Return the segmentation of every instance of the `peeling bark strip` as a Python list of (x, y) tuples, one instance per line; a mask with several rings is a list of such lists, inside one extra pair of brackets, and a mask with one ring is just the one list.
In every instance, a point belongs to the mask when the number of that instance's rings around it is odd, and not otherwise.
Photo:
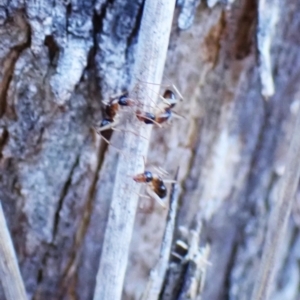
[[(136, 210), (139, 197), (136, 193), (137, 187), (132, 179), (127, 174), (137, 174), (142, 169), (142, 157), (146, 157), (149, 141), (129, 133), (138, 127), (138, 133), (142, 136), (150, 137), (151, 128), (146, 128), (146, 125), (128, 123), (126, 127), (129, 131), (125, 135), (123, 151), (130, 154), (131, 161), (118, 160), (117, 172), (107, 226), (105, 234), (94, 296), (94, 300), (102, 300), (121, 299), (124, 279), (126, 269)], [(134, 72), (134, 80), (133, 84), (138, 86), (138, 80), (142, 80), (148, 82), (159, 83), (161, 82), (167, 51), (173, 16), (175, 5), (175, 0), (146, 0), (141, 25)], [(136, 94), (137, 99), (144, 101), (144, 105), (150, 105), (152, 99), (156, 99), (160, 87), (155, 85), (153, 89), (138, 89)], [(130, 191), (125, 194), (124, 191)]]
[(257, 39), (257, 46), (259, 54), (259, 69), (261, 84), (262, 85), (261, 90), (263, 97), (268, 98), (274, 95), (275, 90), (272, 72), (271, 55), (271, 44), (275, 29), (278, 17), (279, 9), (279, 0), (259, 0), (258, 5), (258, 16)]
[(281, 184), (278, 188), (278, 196), (275, 202), (275, 206), (271, 214), (269, 221), (265, 245), (264, 244), (262, 260), (254, 291), (252, 296), (252, 300), (265, 300), (269, 299), (272, 289), (273, 289), (275, 270), (277, 266), (276, 261), (280, 250), (280, 246), (284, 244), (284, 238), (286, 234), (286, 228), (288, 219), (290, 215), (295, 196), (296, 189), (299, 181), (300, 171), (300, 160), (299, 156), (300, 150), (300, 137), (299, 133), (300, 123), (300, 111), (298, 111), (296, 120), (292, 134), (292, 141), (287, 155), (287, 159), (285, 167), (285, 172), (281, 179)]
[(14, 17), (17, 19), (16, 23), (18, 23), (20, 27), (24, 29), (24, 33), (22, 37), (22, 41), (16, 45), (13, 46), (7, 54), (3, 62), (1, 73), (3, 73), (0, 83), (0, 117), (2, 117), (5, 112), (6, 108), (7, 101), (6, 96), (7, 98), (7, 93), (12, 78), (15, 65), (23, 51), (30, 46), (30, 28), (23, 16), (16, 15), (18, 16)]
[(0, 280), (7, 300), (26, 300), (27, 298), (25, 289), (23, 281), (21, 276), (15, 251), (9, 231), (6, 222), (4, 214), (2, 207), (1, 200), (0, 202)]

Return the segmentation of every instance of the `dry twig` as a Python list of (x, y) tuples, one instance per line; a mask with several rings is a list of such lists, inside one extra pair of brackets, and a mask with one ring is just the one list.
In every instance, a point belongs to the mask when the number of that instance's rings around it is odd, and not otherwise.
[(23, 300), (27, 299), (26, 293), (24, 285), (19, 268), (14, 248), (12, 241), (6, 222), (1, 203), (0, 200), (0, 278), (5, 295), (7, 300)]
[(189, 230), (185, 227), (180, 227), (180, 230), (182, 238), (176, 241), (176, 246), (175, 250), (172, 254), (176, 261), (180, 259), (180, 263), (173, 261), (170, 265), (168, 275), (165, 281), (165, 284), (161, 299), (166, 300), (179, 299), (177, 300), (189, 299), (200, 300), (203, 289), (206, 275), (206, 270), (210, 263), (208, 260), (210, 253), (210, 245), (206, 243), (205, 247), (199, 247), (199, 241), (201, 229), (201, 223), (196, 220), (193, 229)]
[(271, 214), (267, 231), (265, 244), (263, 249), (262, 260), (260, 267), (259, 273), (256, 280), (254, 291), (252, 297), (253, 300), (267, 300), (269, 297), (273, 286), (276, 264), (277, 255), (285, 235), (286, 227), (287, 223), (295, 196), (296, 189), (299, 181), (300, 171), (300, 160), (299, 156), (300, 150), (300, 137), (299, 133), (300, 123), (300, 110), (298, 112), (292, 137), (292, 139), (287, 156), (287, 160), (285, 168), (285, 172), (282, 177), (278, 191), (278, 197), (275, 202), (275, 205)]
[[(174, 231), (175, 223), (175, 219), (177, 211), (178, 201), (178, 185), (173, 183), (172, 186), (170, 198), (170, 206), (167, 218), (167, 222), (162, 242), (159, 259), (154, 269), (151, 271), (149, 281), (146, 289), (142, 297), (142, 300), (153, 300), (158, 299), (161, 292), (163, 286), (163, 282), (167, 271), (169, 259), (171, 251), (172, 242)], [(178, 168), (174, 179), (177, 180), (178, 174), (179, 169)]]
[[(133, 122), (129, 122), (126, 127), (130, 131), (137, 131), (138, 135), (134, 135), (129, 132), (125, 133), (124, 142), (122, 151), (128, 154), (131, 160), (119, 160), (118, 163), (112, 200), (104, 239), (94, 295), (94, 300), (117, 300), (121, 298), (125, 273), (127, 265), (129, 248), (131, 239), (138, 199), (137, 190), (138, 186), (134, 182), (128, 175), (136, 174), (142, 170), (142, 157), (146, 157), (149, 142), (139, 136), (150, 136), (150, 127), (139, 125), (137, 129)], [(175, 5), (175, 0), (146, 0), (144, 8), (139, 36), (134, 74), (136, 82), (139, 79), (148, 82), (160, 83), (161, 81), (166, 57), (173, 16)], [(150, 89), (138, 89), (134, 98), (142, 100), (145, 105), (150, 105), (151, 99), (155, 99), (159, 91), (159, 86), (154, 86)], [(139, 84), (133, 81), (134, 86)]]

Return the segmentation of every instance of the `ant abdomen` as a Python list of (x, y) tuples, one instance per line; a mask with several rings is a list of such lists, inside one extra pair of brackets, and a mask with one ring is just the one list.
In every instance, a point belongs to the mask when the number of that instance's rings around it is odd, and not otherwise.
[(152, 182), (154, 189), (155, 193), (162, 199), (166, 197), (167, 195), (167, 189), (163, 181), (160, 177), (155, 177)]

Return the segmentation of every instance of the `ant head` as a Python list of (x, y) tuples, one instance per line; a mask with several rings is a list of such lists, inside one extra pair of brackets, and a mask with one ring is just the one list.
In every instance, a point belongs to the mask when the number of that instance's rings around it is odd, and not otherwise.
[(164, 98), (170, 100), (176, 100), (176, 99), (175, 95), (173, 91), (169, 89), (165, 90), (165, 91), (163, 95)]
[(121, 106), (131, 106), (133, 105), (133, 101), (132, 100), (128, 98), (128, 92), (125, 93), (121, 96), (118, 98), (118, 104)]
[(153, 177), (152, 173), (149, 171), (147, 171), (143, 172), (145, 173), (139, 174), (133, 177), (133, 180), (137, 182), (142, 182), (147, 183), (152, 181)]
[(112, 123), (114, 121), (107, 118), (104, 119), (103, 119), (100, 125), (100, 127), (103, 127), (108, 125)]
[(172, 108), (176, 105), (177, 101), (175, 94), (172, 90), (168, 89), (164, 91), (163, 98), (167, 100), (170, 105), (170, 108)]
[(150, 171), (146, 171), (145, 170), (144, 175), (146, 182), (151, 182), (153, 178), (153, 176), (151, 172)]

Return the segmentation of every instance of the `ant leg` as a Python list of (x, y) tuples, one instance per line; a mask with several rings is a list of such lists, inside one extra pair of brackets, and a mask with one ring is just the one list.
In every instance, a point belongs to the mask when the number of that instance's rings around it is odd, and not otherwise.
[(166, 208), (166, 205), (158, 195), (152, 190), (150, 186), (147, 186), (146, 191), (150, 197), (157, 201), (163, 208)]
[(183, 96), (182, 95), (179, 91), (175, 84), (172, 84), (171, 87), (173, 88), (180, 98), (179, 100), (181, 101), (184, 100)]
[(147, 157), (143, 156), (143, 169), (145, 172), (146, 164), (146, 158)]
[(153, 83), (140, 80), (138, 80), (144, 83), (155, 85), (158, 85), (162, 87), (169, 88), (173, 88), (180, 98), (179, 100), (184, 100), (183, 96), (182, 95), (179, 91), (175, 84), (166, 84), (168, 85), (163, 84)]
[(152, 119), (147, 117), (138, 110), (136, 113), (137, 118), (138, 116), (143, 117), (143, 119), (150, 121), (154, 124), (158, 126), (160, 128), (162, 128), (162, 125), (159, 123)]
[(116, 94), (113, 95), (109, 97), (110, 101), (114, 100), (122, 96), (127, 94), (128, 92), (129, 91), (124, 91), (124, 92)]
[(146, 214), (153, 212), (154, 205), (153, 200), (152, 198), (146, 195), (142, 194), (136, 193), (140, 198), (144, 198), (152, 200), (151, 201), (151, 203), (149, 207), (147, 209), (147, 206), (145, 210), (144, 207), (140, 205), (139, 208), (140, 209), (145, 213), (148, 213)]
[(113, 127), (111, 129), (116, 131), (123, 132), (128, 132), (140, 137), (145, 139), (148, 140), (149, 140), (147, 137), (143, 136), (136, 132), (126, 129), (121, 129)]
[(177, 183), (177, 181), (175, 180), (163, 180), (164, 183)]
[(109, 140), (102, 135), (102, 131), (110, 129), (114, 130), (114, 128), (110, 126), (114, 124), (115, 124), (119, 121), (117, 121), (112, 123), (105, 126), (104, 126), (99, 129), (94, 127), (94, 129), (96, 132), (101, 138), (102, 139), (109, 145), (121, 154), (125, 156), (126, 158), (127, 156), (127, 155), (123, 153), (124, 152), (113, 145), (112, 144)]
[[(112, 146), (109, 140), (107, 140), (100, 132), (99, 134), (100, 136), (107, 144)], [(119, 150), (118, 148), (117, 150)], [(114, 146), (113, 145), (113, 147), (114, 147)]]
[(152, 198), (146, 195), (137, 193), (138, 196), (142, 198), (145, 198), (150, 199)]
[(152, 198), (150, 198), (150, 202), (149, 205), (144, 204), (146, 203), (141, 203), (139, 207), (140, 212), (142, 213), (149, 214), (153, 212), (154, 208), (154, 202)]
[(111, 102), (119, 97), (121, 97), (121, 96), (126, 94), (128, 92), (121, 92), (123, 93), (118, 93), (110, 96), (109, 99), (110, 100), (102, 100), (102, 103), (105, 105), (109, 105)]
[(161, 176), (166, 176), (170, 174), (167, 172), (167, 171), (160, 167), (154, 167), (154, 168), (158, 174), (159, 173)]
[(104, 137), (101, 133), (99, 133), (100, 137), (109, 145), (118, 152), (122, 155), (127, 158), (130, 158), (130, 156), (126, 154), (120, 149), (113, 145), (112, 144), (109, 140)]
[(174, 118), (181, 119), (185, 119), (186, 121), (186, 118), (185, 117), (181, 115), (176, 113), (177, 112), (172, 111), (172, 117)]
[(117, 120), (113, 122), (101, 127), (95, 127), (94, 125), (94, 128), (99, 135), (99, 132), (111, 129), (115, 126), (119, 124), (120, 122), (121, 121)]

